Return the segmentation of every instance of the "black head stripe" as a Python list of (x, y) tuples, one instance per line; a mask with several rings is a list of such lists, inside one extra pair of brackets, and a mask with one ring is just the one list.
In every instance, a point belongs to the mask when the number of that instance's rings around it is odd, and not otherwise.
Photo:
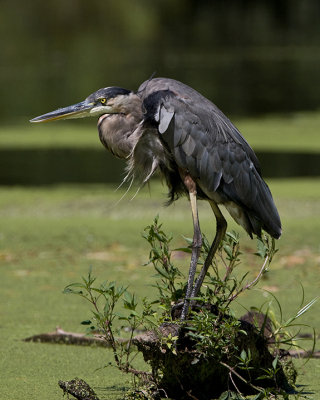
[(116, 97), (120, 95), (127, 95), (131, 93), (131, 91), (120, 87), (109, 87), (105, 88), (102, 88), (98, 90), (90, 95), (86, 98), (90, 101), (94, 101), (100, 98), (104, 98), (109, 99)]

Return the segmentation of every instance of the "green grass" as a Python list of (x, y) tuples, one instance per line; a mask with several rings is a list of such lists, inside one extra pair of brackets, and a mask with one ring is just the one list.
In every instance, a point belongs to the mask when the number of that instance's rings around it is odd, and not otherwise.
[[(51, 331), (58, 325), (69, 331), (83, 331), (80, 321), (90, 317), (90, 311), (80, 299), (62, 294), (64, 286), (79, 279), (92, 265), (94, 273), (101, 280), (107, 279), (130, 285), (131, 290), (142, 296), (153, 297), (153, 290), (150, 285), (152, 272), (150, 268), (142, 265), (148, 258), (148, 247), (139, 234), (158, 212), (166, 230), (174, 234), (174, 247), (184, 245), (182, 235), (191, 236), (192, 232), (191, 216), (188, 202), (183, 198), (170, 208), (163, 208), (166, 189), (157, 182), (152, 182), (150, 194), (147, 187), (131, 201), (134, 189), (117, 205), (123, 193), (105, 185), (61, 186), (37, 188), (0, 187), (0, 261), (2, 289), (0, 293), (0, 337), (1, 359), (0, 398), (12, 400), (20, 399), (62, 399), (62, 392), (57, 386), (58, 379), (67, 380), (77, 376), (87, 380), (103, 399), (120, 399), (123, 388), (129, 386), (129, 377), (123, 376), (115, 368), (99, 369), (111, 361), (111, 352), (103, 349), (68, 346), (24, 343), (22, 339), (31, 335)], [(281, 302), (285, 318), (292, 316), (299, 309), (301, 297), (300, 281), (304, 285), (306, 302), (319, 295), (320, 281), (319, 267), (320, 219), (320, 179), (293, 179), (269, 182), (283, 222), (284, 232), (278, 243), (280, 249), (266, 278), (261, 282), (260, 286), (274, 293)], [(320, 365), (318, 360), (313, 360), (303, 368), (298, 383), (308, 385), (306, 389), (315, 392), (310, 398), (320, 399), (318, 377)], [(252, 255), (256, 245), (241, 231), (242, 249), (245, 254), (245, 261), (242, 270), (249, 270), (252, 277), (259, 270), (259, 260)], [(261, 290), (253, 290), (240, 298), (235, 310), (239, 315), (245, 311), (242, 306), (259, 305), (271, 297)], [(213, 237), (215, 230), (214, 216), (206, 203), (200, 203), (200, 216), (202, 228), (209, 238)], [(302, 320), (320, 332), (319, 303)], [(177, 261), (186, 273), (188, 266), (188, 258)], [(229, 229), (241, 230), (229, 219)]]
[(296, 113), (285, 116), (267, 116), (264, 118), (253, 118), (240, 120), (236, 125), (243, 134), (252, 147), (256, 150), (288, 151), (309, 152), (320, 152), (320, 137), (319, 133), (320, 125), (320, 113), (304, 112), (306, 113)]
[[(236, 125), (250, 144), (256, 150), (320, 152), (320, 137), (319, 133), (320, 123), (320, 113), (314, 112), (305, 113), (299, 113), (289, 114), (285, 116), (271, 116), (256, 118), (233, 120)], [(93, 118), (84, 125), (83, 121), (76, 121), (58, 122), (47, 124), (30, 124), (27, 120), (23, 121), (23, 125), (2, 127), (0, 131), (0, 147), (21, 148), (46, 148), (50, 147), (61, 148), (72, 148), (79, 147), (102, 148), (97, 135), (96, 122)]]
[(0, 147), (17, 148), (24, 148), (22, 149), (33, 148), (37, 149), (42, 148), (100, 148), (104, 150), (99, 140), (96, 126), (96, 122), (93, 118), (90, 123), (83, 124), (83, 121), (37, 124), (32, 124), (27, 121), (22, 125), (1, 127), (0, 134)]

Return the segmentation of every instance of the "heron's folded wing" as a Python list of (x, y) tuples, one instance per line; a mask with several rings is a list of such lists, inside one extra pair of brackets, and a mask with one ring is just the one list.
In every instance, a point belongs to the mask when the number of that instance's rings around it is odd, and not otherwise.
[(168, 89), (157, 91), (149, 94), (144, 101), (146, 120), (156, 125), (160, 136), (169, 148), (178, 167), (188, 171), (194, 180), (201, 182), (201, 186), (206, 188), (206, 192), (218, 192), (226, 201), (231, 200), (253, 215), (261, 221), (262, 227), (276, 237), (280, 236), (281, 228), (280, 219), (268, 187), (261, 176), (259, 163), (253, 151), (237, 129), (225, 115), (212, 103), (193, 90), (191, 93), (180, 93)]

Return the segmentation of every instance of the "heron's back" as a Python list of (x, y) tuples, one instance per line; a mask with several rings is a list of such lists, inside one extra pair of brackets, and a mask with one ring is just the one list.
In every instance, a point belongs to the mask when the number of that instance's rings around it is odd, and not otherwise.
[[(231, 122), (212, 102), (190, 87), (180, 82), (166, 78), (156, 78), (145, 82), (140, 86), (137, 94), (143, 99), (147, 117), (157, 123), (160, 136), (169, 148), (178, 167), (188, 171), (194, 180), (198, 183), (200, 191), (215, 202), (225, 204), (232, 216), (246, 229), (248, 233), (260, 235), (262, 228), (277, 239), (281, 234), (281, 222), (269, 188), (262, 178), (258, 160), (254, 152), (235, 126)], [(236, 214), (232, 203), (242, 212), (245, 223), (241, 223), (241, 219), (235, 218)], [(175, 174), (171, 174), (174, 180), (178, 180)]]

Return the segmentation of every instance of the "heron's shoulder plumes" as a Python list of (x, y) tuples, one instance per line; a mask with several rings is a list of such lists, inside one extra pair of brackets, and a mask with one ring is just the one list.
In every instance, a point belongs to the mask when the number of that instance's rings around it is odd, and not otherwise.
[(160, 125), (161, 121), (160, 111), (162, 106), (170, 101), (170, 98), (173, 98), (175, 94), (171, 90), (167, 89), (165, 90), (160, 90), (150, 94), (143, 99), (143, 103), (142, 107), (144, 112), (144, 118), (145, 122), (153, 124)]

